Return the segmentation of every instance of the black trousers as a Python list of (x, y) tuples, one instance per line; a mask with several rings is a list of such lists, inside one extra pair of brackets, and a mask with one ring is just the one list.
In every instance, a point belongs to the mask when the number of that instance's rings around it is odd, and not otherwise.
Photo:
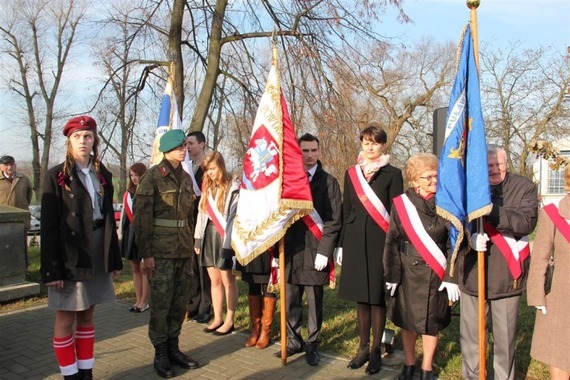
[[(287, 283), (286, 288), (287, 327), (288, 341), (288, 347), (295, 349), (299, 349), (309, 345), (316, 347), (319, 343), (319, 338), (322, 325), (323, 317), (322, 307), (324, 290), (322, 286), (295, 285)], [(301, 330), (303, 318), (303, 293), (306, 294), (307, 303), (308, 337), (304, 341), (301, 335)]]
[(194, 253), (194, 257), (192, 261), (192, 274), (190, 282), (190, 292), (188, 304), (188, 315), (203, 314), (211, 314), (211, 285), (209, 276), (207, 272), (207, 268), (199, 266), (199, 257)]

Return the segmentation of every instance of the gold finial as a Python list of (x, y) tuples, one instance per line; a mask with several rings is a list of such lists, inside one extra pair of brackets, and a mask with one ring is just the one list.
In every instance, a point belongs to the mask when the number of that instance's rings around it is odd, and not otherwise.
[(478, 8), (480, 4), (480, 0), (467, 0), (466, 3), (468, 8), (471, 9), (476, 9)]

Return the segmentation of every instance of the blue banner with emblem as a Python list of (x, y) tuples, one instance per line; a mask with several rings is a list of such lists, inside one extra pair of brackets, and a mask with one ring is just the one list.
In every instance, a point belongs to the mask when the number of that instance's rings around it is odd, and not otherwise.
[(437, 191), (435, 200), (438, 214), (450, 222), (452, 226), (450, 234), (453, 251), (453, 261), (464, 236), (465, 227), (473, 220), (489, 213), (492, 208), (488, 175), (485, 127), (481, 104), (479, 77), (470, 25), (465, 26), (458, 49), (460, 53), (457, 74), (452, 90), (446, 121), (445, 138), (439, 161)]

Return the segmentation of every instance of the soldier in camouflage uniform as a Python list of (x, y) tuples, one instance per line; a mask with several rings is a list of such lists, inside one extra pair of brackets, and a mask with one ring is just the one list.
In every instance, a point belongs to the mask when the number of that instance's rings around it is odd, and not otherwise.
[(198, 367), (198, 363), (181, 352), (178, 345), (181, 328), (185, 315), (190, 286), (191, 256), (194, 244), (193, 239), (193, 204), (194, 196), (191, 177), (183, 170), (181, 165), (186, 153), (184, 132), (180, 130), (170, 130), (161, 137), (159, 150), (164, 153), (164, 158), (159, 164), (150, 168), (142, 178), (136, 192), (134, 203), (134, 224), (136, 241), (145, 271), (150, 281), (150, 308), (149, 337), (155, 349), (154, 366), (159, 376), (167, 378), (176, 376), (170, 364), (175, 364), (183, 368), (193, 369)]

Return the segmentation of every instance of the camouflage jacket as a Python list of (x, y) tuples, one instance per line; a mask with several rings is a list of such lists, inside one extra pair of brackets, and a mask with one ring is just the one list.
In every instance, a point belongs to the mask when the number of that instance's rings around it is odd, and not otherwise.
[[(193, 250), (194, 220), (193, 221), (194, 195), (191, 177), (183, 169), (180, 182), (177, 179), (170, 165), (165, 159), (158, 164), (150, 168), (141, 179), (136, 192), (134, 200), (133, 225), (135, 229), (135, 236), (140, 258), (146, 258), (151, 257), (164, 259), (189, 258)], [(178, 226), (168, 226), (168, 224), (178, 224)]]

